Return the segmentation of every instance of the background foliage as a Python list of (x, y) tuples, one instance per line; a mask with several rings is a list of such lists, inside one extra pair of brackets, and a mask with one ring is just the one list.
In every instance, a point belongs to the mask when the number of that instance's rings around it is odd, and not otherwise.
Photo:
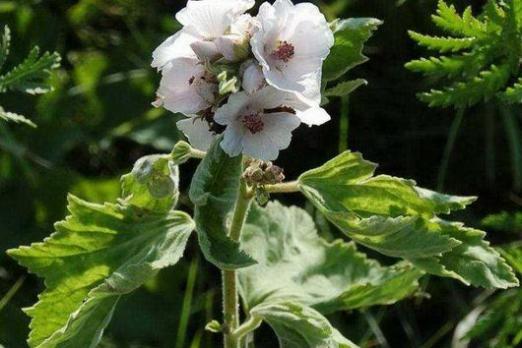
[[(36, 44), (44, 51), (58, 51), (62, 56), (62, 67), (50, 78), (55, 91), (37, 98), (13, 91), (0, 95), (0, 106), (24, 115), (38, 125), (37, 129), (0, 122), (0, 251), (41, 239), (52, 231), (52, 224), (65, 216), (67, 191), (93, 202), (111, 201), (119, 196), (119, 176), (129, 171), (135, 160), (146, 154), (170, 150), (180, 136), (175, 127), (176, 116), (150, 106), (159, 77), (149, 66), (152, 49), (177, 28), (173, 15), (184, 3), (172, 0), (79, 0), (16, 0), (0, 2), (0, 24), (9, 24), (12, 34), (11, 53), (5, 65), (8, 70), (24, 59)], [(440, 35), (430, 18), (437, 5), (435, 0), (400, 1), (384, 0), (326, 0), (318, 3), (329, 17), (375, 17), (384, 21), (364, 52), (372, 60), (350, 72), (349, 79), (362, 78), (368, 80), (368, 85), (357, 90), (350, 98), (334, 99), (329, 109), (335, 120), (323, 127), (298, 129), (290, 150), (283, 152), (278, 162), (292, 180), (307, 169), (316, 167), (348, 145), (351, 150), (363, 152), (366, 158), (381, 164), (380, 172), (416, 179), (421, 187), (434, 188), (440, 184), (438, 170), (454, 112), (450, 109), (431, 109), (416, 99), (416, 93), (430, 89), (429, 82), (404, 68), (404, 64), (425, 54), (408, 36), (408, 31)], [(444, 189), (453, 194), (480, 196), (479, 202), (457, 217), (472, 226), (492, 229), (488, 238), (499, 246), (520, 239), (522, 230), (518, 211), (522, 211), (522, 193), (518, 188), (522, 169), (510, 152), (513, 135), (520, 145), (520, 108), (513, 105), (514, 126), (506, 127), (495, 107), (479, 104), (466, 111), (449, 163)], [(122, 301), (108, 330), (104, 347), (212, 347), (214, 337), (200, 329), (219, 313), (219, 272), (198, 257), (196, 241), (192, 237), (184, 258), (176, 268), (161, 272), (142, 289)], [(402, 347), (444, 347), (450, 344), (456, 324), (478, 305), (485, 293), (448, 280), (431, 278), (422, 285), (432, 297), (420, 296), (389, 307), (333, 315), (331, 322), (360, 346)], [(0, 258), (0, 343), (8, 348), (26, 347), (28, 318), (20, 309), (34, 303), (43, 284), (2, 254)], [(190, 211), (186, 191), (195, 163), (190, 162), (184, 171), (180, 201), (184, 209)], [(319, 218), (320, 234), (329, 238), (339, 237), (340, 233)], [(304, 199), (296, 195), (285, 203), (305, 205)], [(451, 1), (461, 11), (470, 1)], [(262, 329), (268, 344), (274, 339), (270, 331)], [(473, 8), (477, 13), (484, 1), (472, 1)], [(385, 264), (391, 262), (365, 250)], [(503, 211), (508, 213), (483, 218)]]

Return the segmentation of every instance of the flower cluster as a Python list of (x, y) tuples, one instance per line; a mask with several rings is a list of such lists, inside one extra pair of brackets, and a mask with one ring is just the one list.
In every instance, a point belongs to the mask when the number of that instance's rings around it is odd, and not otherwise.
[(289, 0), (276, 0), (274, 4), (263, 3), (256, 18), (247, 13), (255, 4), (255, 0), (189, 0), (186, 7), (176, 14), (176, 18), (184, 27), (164, 42), (154, 51), (152, 65), (161, 72), (162, 78), (154, 105), (164, 107), (171, 112), (184, 114), (187, 118), (176, 123), (196, 149), (206, 150), (217, 135), (224, 133), (221, 146), (231, 156), (243, 154), (262, 160), (273, 160), (277, 158), (280, 150), (286, 149), (290, 143), (293, 131), (302, 123), (309, 125), (321, 125), (331, 118), (321, 106), (321, 79), (322, 65), (334, 43), (333, 34), (324, 16), (315, 5), (304, 3), (295, 5)]

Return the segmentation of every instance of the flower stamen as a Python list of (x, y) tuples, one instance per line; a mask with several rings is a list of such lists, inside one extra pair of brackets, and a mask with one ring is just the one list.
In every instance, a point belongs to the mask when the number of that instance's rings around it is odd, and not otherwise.
[(271, 57), (275, 59), (280, 60), (286, 63), (295, 56), (295, 47), (290, 43), (286, 41), (280, 41), (277, 48), (271, 53)]
[(242, 121), (244, 126), (249, 130), (251, 134), (255, 134), (261, 132), (264, 128), (264, 123), (262, 119), (262, 115), (258, 113), (254, 113), (252, 114), (246, 115), (242, 117)]

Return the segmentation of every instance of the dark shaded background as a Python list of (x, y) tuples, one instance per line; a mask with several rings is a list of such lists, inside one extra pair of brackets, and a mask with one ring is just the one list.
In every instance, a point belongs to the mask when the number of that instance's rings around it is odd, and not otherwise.
[[(63, 55), (63, 67), (53, 78), (54, 92), (39, 98), (13, 93), (0, 96), (0, 106), (29, 116), (39, 127), (35, 130), (23, 126), (0, 123), (0, 251), (42, 239), (52, 231), (52, 224), (64, 217), (67, 191), (97, 202), (116, 199), (119, 191), (118, 177), (130, 169), (134, 161), (145, 154), (169, 151), (180, 135), (175, 127), (176, 116), (149, 106), (160, 78), (149, 66), (152, 50), (178, 28), (172, 16), (185, 1), (163, 0), (79, 0), (15, 0), (0, 2), (0, 22), (10, 25), (14, 37), (10, 66), (20, 61), (34, 44)], [(366, 48), (371, 61), (352, 71), (349, 77), (365, 77), (370, 84), (349, 96), (349, 149), (361, 151), (367, 159), (381, 164), (379, 172), (414, 179), (422, 186), (435, 189), (443, 150), (454, 114), (453, 109), (430, 109), (416, 100), (415, 94), (427, 87), (421, 77), (404, 70), (404, 63), (425, 53), (408, 39), (407, 29), (437, 33), (429, 19), (436, 6), (436, 0), (408, 0), (397, 3), (392, 0), (340, 0), (321, 3), (328, 16), (350, 17), (365, 16), (383, 19), (384, 24)], [(206, 322), (220, 317), (219, 271), (201, 260), (193, 238), (183, 261), (175, 268), (167, 270), (121, 303), (107, 333), (103, 347), (218, 347), (220, 339), (202, 331)], [(333, 322), (347, 336), (364, 347), (445, 347), (449, 345), (454, 326), (470, 309), (473, 299), (482, 292), (448, 280), (426, 278), (423, 285), (432, 298), (414, 298), (390, 307), (374, 308), (364, 312), (342, 313), (332, 317)], [(521, 210), (522, 196), (513, 187), (512, 155), (507, 144), (504, 125), (492, 105), (482, 105), (468, 111), (452, 154), (445, 190), (449, 193), (480, 196), (480, 200), (465, 213), (455, 217), (477, 227), (485, 215), (503, 210)], [(323, 127), (309, 128), (301, 127), (295, 134), (291, 148), (283, 153), (278, 161), (290, 178), (331, 158), (338, 152), (341, 102), (335, 99), (329, 107), (334, 120)], [(25, 348), (28, 320), (20, 308), (32, 305), (43, 284), (33, 276), (28, 276), (17, 294), (0, 313), (0, 343), (7, 348)], [(0, 257), (0, 298), (26, 273), (2, 253)], [(259, 336), (259, 347), (273, 347), (275, 342), (270, 330), (263, 328)], [(186, 190), (195, 162), (183, 167), (182, 185)], [(514, 236), (493, 234), (488, 238), (498, 244), (512, 240)], [(284, 202), (305, 205), (301, 197), (284, 197)], [(326, 237), (339, 237), (338, 233), (322, 228)], [(473, 1), (474, 9), (479, 10), (482, 1)], [(470, 1), (453, 1), (461, 8)], [(180, 317), (190, 321), (186, 329)]]

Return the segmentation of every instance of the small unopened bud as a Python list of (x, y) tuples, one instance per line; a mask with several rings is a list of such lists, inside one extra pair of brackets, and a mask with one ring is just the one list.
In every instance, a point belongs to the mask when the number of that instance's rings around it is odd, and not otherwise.
[(206, 327), (205, 325), (205, 330), (214, 333), (219, 333), (223, 331), (223, 329), (222, 324), (215, 320), (210, 321), (212, 322), (207, 323)]
[(175, 145), (171, 153), (171, 157), (174, 163), (178, 165), (186, 162), (191, 158), (192, 148), (190, 144), (184, 141), (180, 141), (175, 144)]
[(244, 172), (243, 177), (248, 184), (252, 186), (261, 186), (277, 184), (282, 182), (285, 178), (283, 171), (283, 169), (269, 162), (255, 160), (247, 164), (248, 166)]

